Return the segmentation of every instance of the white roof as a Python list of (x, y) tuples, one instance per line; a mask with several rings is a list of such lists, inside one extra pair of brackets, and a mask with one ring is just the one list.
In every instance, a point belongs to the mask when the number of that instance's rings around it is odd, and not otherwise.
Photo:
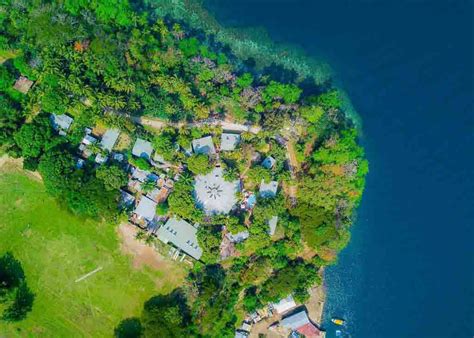
[(248, 337), (248, 333), (243, 331), (235, 331), (235, 336), (233, 337), (238, 338), (246, 338)]
[(120, 162), (124, 160), (125, 157), (124, 154), (120, 153), (114, 153), (113, 156), (114, 160), (120, 161)]
[(118, 129), (108, 129), (104, 134), (101, 141), (101, 147), (106, 150), (111, 151), (112, 151), (113, 148), (119, 136), (120, 132)]
[(304, 309), (301, 311), (296, 313), (283, 319), (281, 322), (281, 325), (286, 328), (293, 330), (296, 330), (301, 327), (309, 323), (310, 323), (309, 319)]
[(178, 248), (192, 257), (199, 260), (202, 255), (202, 250), (199, 245), (197, 237), (197, 228), (185, 221), (172, 216), (164, 225), (159, 228), (156, 234), (160, 240), (166, 243), (170, 242), (174, 244)]
[(289, 296), (280, 300), (279, 302), (275, 303), (272, 304), (273, 308), (275, 309), (278, 314), (281, 314), (297, 306), (291, 294)]
[(260, 191), (260, 196), (264, 198), (277, 196), (276, 195), (278, 188), (278, 182), (276, 181), (272, 181), (268, 183), (264, 183), (266, 182), (262, 179), (260, 186), (259, 193)]
[(199, 139), (196, 139), (192, 141), (192, 145), (193, 149), (196, 154), (203, 154), (207, 155), (216, 153), (212, 138), (211, 136), (207, 136)]
[(65, 114), (60, 115), (52, 114), (51, 115), (51, 122), (53, 126), (53, 128), (59, 131), (61, 130), (65, 132), (69, 129), (73, 121), (73, 118)]
[(242, 231), (238, 233), (234, 235), (235, 234), (230, 233), (230, 232), (226, 234), (226, 236), (231, 242), (235, 243), (239, 243), (245, 240), (249, 237), (249, 232), (247, 231)]
[(220, 149), (223, 151), (230, 151), (234, 150), (240, 141), (240, 135), (238, 134), (224, 133), (222, 133), (221, 138), (221, 145)]
[(194, 184), (196, 201), (197, 205), (203, 209), (207, 215), (222, 214), (226, 214), (230, 212), (232, 208), (237, 202), (236, 192), (240, 191), (240, 181), (238, 180), (231, 182), (226, 181), (223, 177), (223, 168), (215, 168), (212, 172), (206, 175), (199, 175), (195, 177), (195, 186)]
[(138, 168), (134, 168), (132, 174), (132, 178), (136, 179), (141, 182), (144, 182), (148, 177), (151, 173), (151, 172), (144, 170), (142, 170)]
[(146, 219), (144, 220), (152, 221), (155, 215), (157, 203), (145, 196), (142, 196), (142, 197), (139, 203), (134, 212), (141, 218)]
[(82, 139), (81, 143), (84, 143), (82, 144), (88, 145), (93, 144), (97, 142), (97, 139), (94, 137), (88, 134)]
[(153, 151), (152, 144), (149, 142), (145, 140), (138, 138), (137, 139), (132, 150), (132, 154), (137, 157), (142, 157), (148, 159), (150, 159), (152, 151)]
[(270, 236), (274, 235), (276, 228), (278, 220), (278, 216), (272, 216), (268, 222), (269, 227), (269, 231), (268, 232)]
[(103, 155), (99, 153), (98, 153), (95, 158), (95, 162), (99, 164), (105, 163), (107, 161), (108, 157)]

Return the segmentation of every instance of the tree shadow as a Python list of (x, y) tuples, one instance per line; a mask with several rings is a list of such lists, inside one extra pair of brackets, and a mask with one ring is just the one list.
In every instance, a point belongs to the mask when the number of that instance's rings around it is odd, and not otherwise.
[(114, 336), (118, 338), (137, 338), (141, 336), (143, 332), (143, 329), (139, 318), (133, 317), (129, 318), (127, 318), (121, 321), (114, 331)]
[(0, 257), (0, 303), (5, 303), (6, 307), (1, 317), (2, 320), (10, 322), (15, 322), (25, 319), (27, 315), (32, 309), (35, 296), (27, 284), (24, 272), (20, 262), (14, 257), (12, 253), (8, 252)]
[(191, 317), (191, 313), (189, 308), (187, 304), (187, 299), (183, 291), (179, 288), (174, 290), (170, 294), (162, 295), (158, 295), (151, 298), (144, 304), (144, 311), (152, 312), (152, 311), (165, 308), (176, 307), (178, 308), (182, 317), (184, 322), (189, 322)]

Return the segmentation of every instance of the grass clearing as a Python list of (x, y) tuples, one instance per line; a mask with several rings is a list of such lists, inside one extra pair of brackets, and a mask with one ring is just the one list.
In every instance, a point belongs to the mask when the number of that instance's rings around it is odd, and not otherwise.
[[(154, 270), (147, 266), (133, 267), (131, 256), (125, 255), (120, 251), (120, 242), (115, 225), (105, 224), (79, 218), (62, 209), (54, 199), (47, 195), (41, 182), (11, 166), (4, 165), (0, 170), (0, 254), (10, 250), (21, 262), (27, 277), (28, 284), (36, 295), (33, 310), (24, 321), (12, 324), (0, 322), (0, 334), (9, 337), (95, 337), (112, 336), (114, 327), (124, 318), (140, 315), (143, 304), (149, 298), (160, 293), (167, 293), (182, 283), (185, 273), (184, 267), (170, 264), (166, 265), (166, 271)], [(75, 280), (99, 267), (104, 268), (76, 284)]]

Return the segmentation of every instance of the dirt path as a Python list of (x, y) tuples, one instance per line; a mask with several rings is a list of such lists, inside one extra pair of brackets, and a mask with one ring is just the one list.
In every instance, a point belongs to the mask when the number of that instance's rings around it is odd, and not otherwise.
[(314, 144), (316, 141), (317, 137), (315, 134), (311, 139), (311, 140), (306, 143), (304, 153), (305, 157), (309, 157), (312, 152), (314, 148)]
[[(295, 180), (296, 178), (296, 173), (300, 170), (298, 161), (296, 157), (296, 152), (294, 148), (294, 144), (292, 140), (289, 140), (286, 145), (287, 151), (287, 156), (289, 161), (290, 167), (291, 178)], [(295, 185), (289, 185), (288, 188), (288, 194), (290, 198), (291, 199), (295, 201), (296, 201), (297, 191), (297, 186)]]
[(156, 118), (146, 117), (132, 116), (132, 120), (136, 123), (151, 127), (155, 129), (161, 129), (167, 126), (172, 126), (178, 128), (185, 126), (193, 127), (212, 126), (221, 126), (225, 130), (238, 133), (246, 132), (250, 132), (256, 134), (262, 129), (258, 126), (248, 126), (236, 123), (230, 121), (214, 120), (192, 123), (177, 122), (177, 123), (166, 121)]

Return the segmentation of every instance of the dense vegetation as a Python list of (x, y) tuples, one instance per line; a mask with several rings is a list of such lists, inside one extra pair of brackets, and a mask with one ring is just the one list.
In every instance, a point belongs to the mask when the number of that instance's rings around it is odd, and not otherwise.
[(32, 308), (35, 296), (28, 286), (26, 280), (25, 274), (20, 263), (9, 251), (0, 257), (0, 308), (4, 308), (3, 313), (0, 318), (2, 320), (12, 322), (18, 321), (24, 319), (31, 310)]
[[(87, 126), (118, 127), (130, 141), (140, 137), (150, 141), (158, 154), (176, 168), (184, 168), (166, 205), (159, 206), (162, 214), (177, 215), (191, 222), (200, 222), (198, 238), (203, 251), (202, 262), (196, 263), (183, 289), (146, 302), (141, 318), (130, 318), (117, 327), (116, 336), (125, 336), (130, 330), (148, 337), (195, 335), (212, 336), (231, 336), (237, 322), (236, 307), (251, 311), (292, 293), (299, 302), (307, 301), (309, 288), (320, 281), (319, 268), (335, 261), (337, 252), (347, 244), (354, 211), (360, 201), (368, 168), (362, 148), (357, 144), (357, 131), (344, 112), (340, 93), (328, 83), (305, 93), (298, 83), (284, 83), (256, 71), (204, 32), (194, 31), (171, 18), (159, 18), (123, 0), (65, 1), (55, 3), (9, 2), (0, 9), (1, 35), (0, 39), (1, 147), (13, 157), (23, 157), (25, 169), (40, 171), (46, 189), (71, 211), (81, 216), (113, 218), (118, 214), (118, 188), (126, 185), (125, 165), (111, 161), (99, 166), (90, 160), (80, 169), (76, 167), (77, 147)], [(223, 130), (210, 122), (224, 119), (258, 127), (258, 132), (243, 132), (238, 150), (219, 154), (226, 180), (242, 179), (246, 191), (256, 191), (261, 182), (278, 181), (282, 187), (274, 198), (258, 197), (256, 205), (251, 212), (237, 210), (226, 216), (205, 216), (192, 199), (192, 175), (210, 173), (217, 159), (201, 155), (185, 155), (192, 139), (212, 134), (216, 145)], [(222, 258), (220, 254), (223, 225), (228, 233), (249, 232), (249, 239), (235, 245), (238, 255)], [(58, 135), (50, 126), (49, 114), (65, 114), (74, 117), (74, 124), (66, 137)], [(26, 95), (16, 91), (12, 86), (21, 74), (36, 83)], [(123, 149), (130, 163), (142, 169), (154, 170), (148, 161), (130, 156), (128, 143)], [(166, 125), (158, 131), (134, 123), (138, 115)], [(271, 237), (268, 232), (268, 223), (271, 216), (278, 216), (277, 233)], [(267, 156), (276, 160), (270, 169), (261, 164)]]
[[(157, 293), (167, 293), (182, 284), (186, 273), (185, 267), (171, 262), (165, 262), (162, 270), (138, 268), (131, 264), (131, 257), (122, 253), (119, 248), (122, 243), (118, 236), (115, 224), (77, 216), (70, 213), (45, 191), (44, 185), (28, 172), (20, 171), (16, 161), (9, 161), (0, 168), (0, 191), (8, 193), (0, 193), (0, 258), (6, 252), (11, 252), (20, 263), (26, 277), (25, 281), (35, 296), (32, 311), (27, 313), (26, 319), (13, 322), (0, 320), (0, 332), (7, 337), (36, 337), (40, 335), (59, 337), (84, 336), (101, 337), (111, 336), (115, 326), (126, 316), (134, 316), (139, 315), (144, 302)], [(100, 266), (105, 266), (102, 271), (78, 283), (73, 281)], [(10, 297), (8, 302), (0, 303), (0, 315), (12, 303)], [(131, 240), (134, 232), (130, 232)]]

